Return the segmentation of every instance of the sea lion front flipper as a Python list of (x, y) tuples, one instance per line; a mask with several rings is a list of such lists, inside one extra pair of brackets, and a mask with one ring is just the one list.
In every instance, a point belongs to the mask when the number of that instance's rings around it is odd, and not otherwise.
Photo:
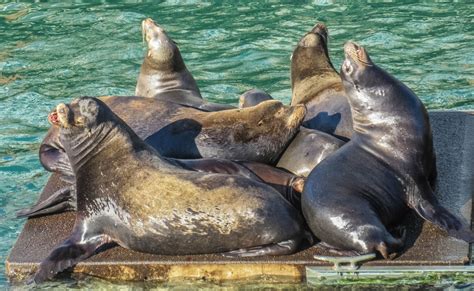
[(299, 239), (289, 239), (291, 240), (283, 241), (278, 243), (266, 245), (240, 249), (223, 253), (222, 254), (223, 256), (231, 258), (248, 257), (262, 256), (273, 255), (271, 256), (280, 255), (287, 255), (295, 253), (297, 251), (299, 244), (301, 240)]
[(24, 217), (33, 217), (58, 213), (76, 210), (76, 198), (75, 191), (73, 186), (69, 187), (65, 187), (58, 190), (45, 200), (39, 202), (30, 208), (26, 208), (18, 211), (15, 215), (19, 218)]
[(59, 246), (54, 249), (48, 257), (41, 262), (38, 270), (28, 283), (34, 283), (39, 284), (47, 280), (53, 278), (57, 273), (61, 272), (94, 254), (95, 251), (101, 246), (111, 241), (106, 235), (98, 235), (83, 239), (83, 233), (73, 232), (73, 235)]
[(207, 102), (203, 102), (202, 104), (198, 106), (198, 110), (199, 109), (210, 112), (220, 111), (224, 110), (235, 109), (237, 108), (233, 106), (228, 104), (214, 103)]
[(463, 240), (470, 243), (474, 242), (474, 233), (470, 230), (469, 226), (460, 219), (438, 203), (430, 186), (426, 183), (424, 191), (420, 197), (414, 197), (408, 205), (413, 209), (424, 219), (438, 226), (447, 231), (450, 236)]

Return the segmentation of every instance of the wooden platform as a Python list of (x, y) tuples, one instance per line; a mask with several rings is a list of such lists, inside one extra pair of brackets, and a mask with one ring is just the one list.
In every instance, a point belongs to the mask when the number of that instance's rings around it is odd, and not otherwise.
[[(306, 279), (306, 266), (327, 266), (329, 271), (329, 264), (312, 259), (314, 254), (329, 255), (322, 249), (316, 246), (290, 256), (250, 258), (246, 259), (229, 259), (217, 254), (193, 256), (162, 256), (145, 254), (131, 251), (118, 247), (105, 250), (77, 265), (72, 271), (113, 280), (144, 280), (175, 281), (195, 279), (215, 281), (238, 280), (266, 280), (274, 282), (299, 282)], [(458, 215), (472, 222), (472, 198), (474, 194), (474, 112), (435, 111), (430, 113), (436, 150), (439, 176), (438, 180), (437, 195), (443, 205)], [(445, 233), (428, 223), (424, 223), (417, 217), (410, 213), (405, 220), (407, 227), (407, 247), (401, 256), (392, 261), (380, 260), (368, 262), (363, 266), (460, 266), (469, 264), (472, 259), (469, 244), (449, 237)], [(29, 219), (26, 223), (6, 262), (7, 276), (13, 281), (21, 281), (34, 272), (42, 259), (46, 257), (52, 249), (69, 235), (74, 222), (74, 213), (64, 213), (58, 215)], [(56, 175), (52, 175), (40, 196), (46, 197), (62, 186)]]

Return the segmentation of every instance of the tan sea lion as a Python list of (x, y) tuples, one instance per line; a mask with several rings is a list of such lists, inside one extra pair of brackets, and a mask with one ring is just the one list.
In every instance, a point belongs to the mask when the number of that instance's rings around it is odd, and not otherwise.
[(327, 44), (328, 38), (327, 29), (324, 24), (318, 24), (300, 40), (293, 52), (291, 60), (292, 105), (300, 104), (304, 104), (308, 111), (303, 125), (308, 128), (314, 129), (325, 132), (347, 141), (351, 136), (353, 131), (352, 126), (351, 110), (339, 75), (333, 66), (329, 57)]

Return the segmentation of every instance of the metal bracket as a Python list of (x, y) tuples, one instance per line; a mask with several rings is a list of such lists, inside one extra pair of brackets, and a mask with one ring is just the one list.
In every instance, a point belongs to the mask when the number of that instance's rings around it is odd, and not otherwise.
[(353, 272), (357, 271), (360, 267), (360, 263), (373, 259), (377, 256), (374, 252), (369, 254), (359, 256), (343, 257), (321, 256), (316, 255), (313, 257), (317, 260), (323, 261), (330, 262), (334, 264), (333, 269), (334, 271), (342, 273), (343, 272)]

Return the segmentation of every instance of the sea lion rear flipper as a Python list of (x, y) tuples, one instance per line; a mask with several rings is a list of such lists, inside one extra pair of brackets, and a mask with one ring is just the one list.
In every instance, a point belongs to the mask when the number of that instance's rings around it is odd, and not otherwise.
[(245, 257), (250, 257), (272, 255), (287, 255), (295, 253), (297, 251), (299, 244), (301, 240), (299, 239), (289, 239), (291, 240), (283, 241), (278, 243), (241, 249), (236, 250), (223, 253), (222, 255), (226, 257), (234, 258)]
[(76, 197), (75, 192), (73, 186), (69, 187), (65, 187), (60, 189), (44, 200), (39, 202), (30, 208), (19, 210), (16, 214), (17, 218), (24, 217), (34, 217), (44, 215), (48, 215), (52, 214), (57, 213), (76, 210)]
[(454, 237), (465, 241), (470, 243), (474, 242), (474, 234), (465, 223), (464, 223), (457, 217), (451, 213), (441, 205), (435, 205), (425, 200), (418, 203), (412, 208), (424, 219), (438, 226), (447, 231), (449, 235)]
[(426, 184), (424, 195), (409, 200), (414, 201), (409, 206), (413, 209), (424, 219), (438, 226), (447, 231), (450, 236), (463, 240), (470, 243), (474, 242), (474, 233), (470, 230), (469, 226), (437, 202), (430, 186)]
[(29, 284), (33, 283), (39, 284), (53, 277), (60, 272), (72, 266), (94, 254), (95, 251), (102, 245), (108, 242), (107, 237), (104, 235), (95, 236), (87, 240), (79, 242), (75, 237), (81, 237), (73, 234), (72, 237), (63, 242), (61, 245), (54, 249), (48, 257), (42, 261), (37, 272), (35, 273), (34, 277), (30, 279)]

